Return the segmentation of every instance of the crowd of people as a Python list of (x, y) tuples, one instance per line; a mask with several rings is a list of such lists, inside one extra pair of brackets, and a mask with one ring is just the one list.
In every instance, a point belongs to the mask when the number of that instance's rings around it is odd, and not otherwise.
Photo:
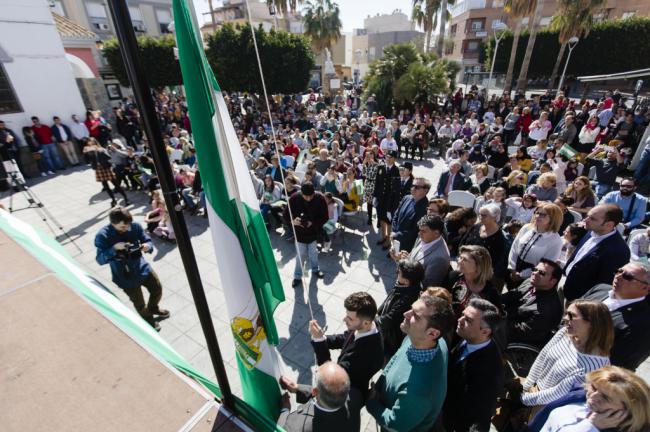
[[(333, 250), (332, 238), (346, 215), (357, 214), (378, 234), (376, 245), (396, 264), (396, 280), (381, 303), (366, 292), (354, 293), (344, 301), (346, 333), (328, 335), (315, 320), (308, 325), (319, 370), (313, 390), (283, 377), (279, 384), (305, 405), (293, 410), (286, 403), (280, 421), (286, 430), (359, 430), (359, 410), (364, 404), (382, 430), (447, 431), (489, 430), (492, 423), (500, 430), (614, 430), (636, 432), (650, 429), (650, 388), (632, 372), (649, 356), (650, 294), (648, 200), (643, 194), (650, 184), (650, 143), (639, 143), (650, 117), (646, 110), (629, 111), (617, 92), (608, 92), (600, 101), (577, 101), (564, 96), (498, 97), (473, 88), (465, 94), (459, 89), (436, 103), (380, 114), (354, 92), (329, 98), (313, 93), (274, 97), (268, 111), (255, 96), (232, 94), (225, 98), (270, 236), (280, 234), (298, 245), (293, 288), (301, 286), (307, 264), (313, 277), (322, 278), (329, 269), (320, 267), (318, 257)], [(125, 190), (144, 190), (153, 204), (145, 219), (148, 232), (173, 241), (174, 235), (133, 101), (125, 100), (115, 111), (113, 127), (96, 112), (89, 112), (86, 123), (41, 125), (37, 117), (23, 135), (44, 175), (85, 159), (116, 205), (115, 191), (129, 204)], [(186, 105), (181, 95), (162, 93), (156, 99), (165, 144), (182, 202), (190, 215), (205, 215), (205, 204)], [(415, 158), (442, 161), (447, 167), (434, 185), (429, 176), (414, 177)], [(3, 159), (11, 157), (19, 138), (0, 123)], [(515, 370), (510, 366), (522, 351), (535, 354), (529, 363)], [(646, 146), (635, 172), (626, 170), (639, 145)], [(330, 350), (341, 350), (334, 363)], [(77, 146), (62, 145), (66, 138)]]

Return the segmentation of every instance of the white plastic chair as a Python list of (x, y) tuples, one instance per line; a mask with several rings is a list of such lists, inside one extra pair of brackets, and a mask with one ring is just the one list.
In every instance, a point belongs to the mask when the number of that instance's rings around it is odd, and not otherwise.
[(568, 210), (571, 215), (573, 216), (574, 222), (575, 223), (579, 222), (583, 219), (582, 215), (578, 212), (573, 210)]
[(183, 151), (181, 150), (173, 150), (170, 154), (169, 158), (171, 162), (178, 161), (182, 162), (183, 160)]
[(473, 194), (467, 191), (458, 190), (454, 190), (449, 192), (447, 200), (448, 204), (453, 207), (472, 208), (474, 204), (476, 198)]

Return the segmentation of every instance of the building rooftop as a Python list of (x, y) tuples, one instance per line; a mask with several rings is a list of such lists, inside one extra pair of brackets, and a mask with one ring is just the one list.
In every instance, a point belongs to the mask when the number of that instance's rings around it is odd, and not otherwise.
[(95, 33), (85, 27), (78, 24), (65, 17), (52, 12), (57, 30), (63, 39), (85, 39), (96, 40), (97, 36)]

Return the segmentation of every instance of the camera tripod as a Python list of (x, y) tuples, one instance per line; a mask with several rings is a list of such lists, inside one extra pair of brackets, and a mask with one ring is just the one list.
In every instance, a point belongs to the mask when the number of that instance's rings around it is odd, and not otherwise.
[[(9, 204), (8, 209), (10, 213), (28, 209), (34, 209), (42, 220), (56, 237), (57, 233), (52, 227), (49, 222), (51, 222), (70, 243), (74, 245), (79, 252), (83, 252), (63, 227), (61, 223), (53, 216), (34, 192), (28, 187), (23, 176), (18, 167), (16, 162), (12, 158), (10, 166), (5, 165), (9, 181)], [(21, 191), (27, 202), (27, 206), (20, 208), (14, 208), (14, 194)]]

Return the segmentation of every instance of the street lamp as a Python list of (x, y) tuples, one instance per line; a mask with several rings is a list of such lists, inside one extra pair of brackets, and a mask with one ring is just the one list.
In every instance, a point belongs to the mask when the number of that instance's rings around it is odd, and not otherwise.
[(489, 100), (489, 93), (493, 74), (494, 66), (500, 41), (502, 40), (508, 27), (502, 22), (498, 22), (492, 25), (493, 29), (495, 42), (495, 48), (491, 66), (490, 73), (487, 85), (486, 92), (487, 97)]
[(569, 49), (569, 53), (561, 76), (556, 95), (556, 97), (558, 96), (560, 91), (561, 91), (565, 76), (565, 75), (570, 58), (573, 50), (579, 41), (579, 38), (574, 36), (569, 39), (568, 43)]

